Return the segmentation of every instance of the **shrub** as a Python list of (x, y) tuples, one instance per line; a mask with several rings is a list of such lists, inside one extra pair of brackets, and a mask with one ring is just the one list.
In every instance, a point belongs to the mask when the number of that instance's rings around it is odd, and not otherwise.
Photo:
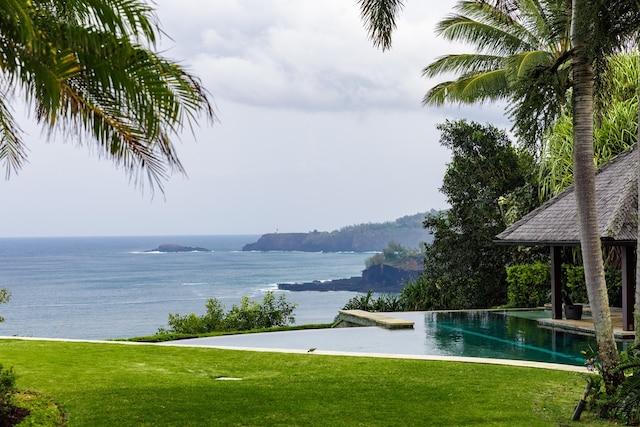
[(229, 312), (225, 313), (223, 304), (217, 298), (208, 298), (206, 306), (206, 313), (201, 316), (191, 313), (186, 315), (174, 314), (169, 314), (168, 329), (160, 328), (156, 334), (199, 334), (220, 331), (237, 331), (284, 326), (295, 323), (295, 318), (292, 314), (297, 304), (287, 303), (284, 293), (276, 297), (273, 291), (269, 291), (264, 296), (262, 304), (243, 296), (239, 305), (234, 305)]
[(0, 419), (2, 419), (8, 415), (12, 408), (12, 400), (13, 394), (17, 391), (16, 384), (16, 378), (12, 368), (6, 369), (0, 364)]
[(374, 298), (373, 290), (369, 290), (366, 294), (359, 294), (349, 300), (343, 308), (343, 310), (351, 310), (358, 309), (373, 312), (385, 312), (404, 311), (403, 305), (397, 295), (389, 293), (384, 293)]
[(507, 279), (508, 286), (507, 290), (508, 306), (513, 307), (539, 307), (550, 301), (550, 268), (548, 263), (539, 262), (532, 264), (514, 265), (507, 268)]
[(442, 284), (447, 282), (447, 277), (437, 277), (421, 274), (417, 278), (407, 281), (399, 297), (403, 309), (407, 311), (416, 311), (446, 309), (456, 309), (460, 307), (452, 302), (456, 300), (456, 290), (454, 286), (450, 287)]
[[(546, 263), (539, 262), (532, 264), (514, 265), (507, 268), (508, 298), (508, 307), (535, 307), (550, 302), (550, 266)], [(588, 299), (583, 267), (563, 263), (562, 268), (564, 291), (573, 302), (580, 303), (587, 303)], [(621, 272), (615, 268), (607, 267), (604, 272), (608, 291), (610, 305), (620, 307), (621, 303)]]

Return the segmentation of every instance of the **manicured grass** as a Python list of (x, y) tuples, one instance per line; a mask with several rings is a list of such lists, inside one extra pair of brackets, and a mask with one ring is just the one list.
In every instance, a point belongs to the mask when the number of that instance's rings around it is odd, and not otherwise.
[[(397, 359), (325, 356), (317, 354), (288, 354), (114, 343), (78, 343), (8, 339), (0, 341), (0, 361), (5, 367), (13, 366), (18, 376), (18, 387), (45, 394), (61, 405), (68, 414), (68, 426), (209, 426), (213, 425), (396, 426), (510, 426), (607, 425), (590, 419), (588, 413), (579, 424), (569, 421), (585, 384), (583, 377), (576, 373), (516, 367)], [(240, 380), (220, 380), (220, 378), (240, 378)]]

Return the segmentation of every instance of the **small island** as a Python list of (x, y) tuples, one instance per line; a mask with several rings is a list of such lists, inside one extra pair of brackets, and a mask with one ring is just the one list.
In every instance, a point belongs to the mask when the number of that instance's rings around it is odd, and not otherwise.
[(168, 253), (181, 252), (211, 252), (211, 250), (202, 247), (198, 247), (184, 246), (176, 244), (160, 244), (157, 248), (145, 251), (146, 252), (164, 252)]

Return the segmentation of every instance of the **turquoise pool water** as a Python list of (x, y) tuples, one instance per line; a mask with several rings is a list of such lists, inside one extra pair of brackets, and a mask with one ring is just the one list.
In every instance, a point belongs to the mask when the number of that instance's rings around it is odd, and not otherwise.
[(212, 346), (217, 347), (306, 350), (312, 348), (328, 351), (409, 355), (429, 355), (492, 358), (546, 362), (582, 366), (585, 360), (581, 351), (596, 347), (594, 337), (538, 327), (537, 318), (550, 317), (550, 312), (542, 310), (530, 311), (495, 311), (479, 310), (456, 312), (410, 312), (386, 313), (390, 316), (415, 322), (414, 329), (390, 330), (377, 327), (359, 327), (279, 332), (226, 336), (181, 341), (173, 344)]
[(582, 365), (586, 361), (582, 351), (596, 347), (595, 337), (538, 327), (537, 318), (550, 318), (550, 313), (543, 310), (535, 311), (482, 311), (425, 313), (425, 334), (428, 341), (432, 342), (441, 354), (456, 355), (474, 357), (514, 359), (577, 365)]

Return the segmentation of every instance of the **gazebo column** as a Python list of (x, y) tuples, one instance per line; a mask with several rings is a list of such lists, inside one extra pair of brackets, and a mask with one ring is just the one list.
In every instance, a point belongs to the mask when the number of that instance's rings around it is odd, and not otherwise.
[(625, 246), (621, 248), (622, 255), (621, 259), (622, 287), (622, 325), (624, 331), (634, 331), (634, 312), (635, 294), (634, 290), (635, 284), (635, 271), (636, 265), (633, 246)]
[(562, 311), (562, 275), (561, 246), (551, 246), (551, 287), (552, 319), (562, 319), (563, 316)]

